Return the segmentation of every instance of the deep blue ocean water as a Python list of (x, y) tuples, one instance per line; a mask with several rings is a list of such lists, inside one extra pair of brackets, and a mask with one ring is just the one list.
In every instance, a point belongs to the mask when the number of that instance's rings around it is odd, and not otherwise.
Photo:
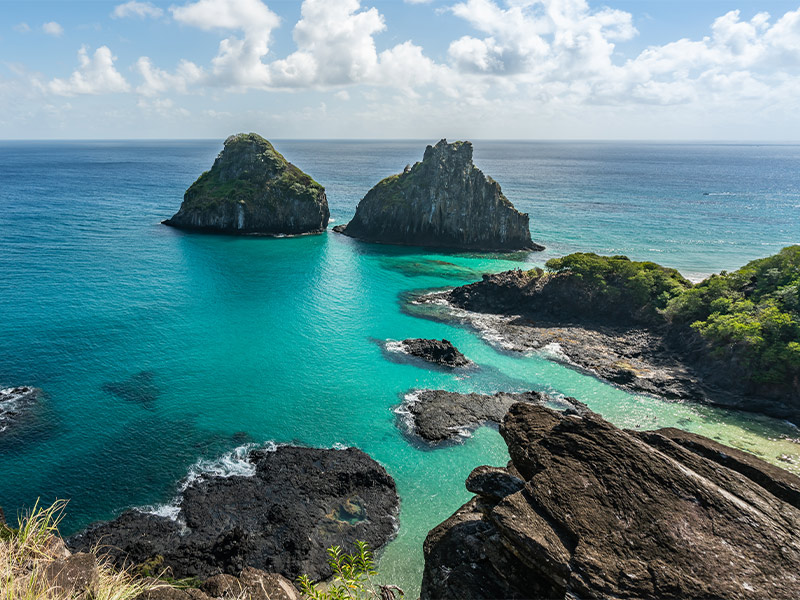
[[(533, 239), (547, 246), (546, 252), (524, 255), (462, 254), (365, 244), (334, 234), (283, 239), (241, 238), (184, 233), (159, 224), (177, 210), (186, 187), (211, 164), (222, 144), (216, 140), (175, 142), (1, 142), (0, 155), (0, 387), (26, 384), (43, 388), (47, 395), (16, 435), (0, 434), (0, 504), (8, 514), (41, 499), (70, 498), (62, 531), (68, 534), (95, 520), (111, 518), (127, 507), (168, 505), (189, 469), (209, 468), (212, 460), (246, 443), (299, 443), (317, 446), (356, 445), (377, 458), (396, 479), (402, 501), (399, 535), (382, 556), (381, 575), (415, 592), (421, 573), (423, 536), (469, 497), (462, 483), (472, 468), (481, 464), (505, 464), (508, 455), (497, 432), (485, 427), (460, 444), (432, 451), (403, 436), (394, 409), (411, 388), (428, 387), (484, 392), (536, 389), (575, 396), (617, 424), (641, 428), (676, 426), (705, 434), (798, 471), (800, 446), (786, 439), (800, 435), (789, 423), (629, 394), (536, 355), (511, 355), (488, 343), (470, 329), (413, 316), (402, 309), (407, 292), (470, 282), (484, 272), (541, 265), (549, 258), (577, 250), (621, 254), (673, 266), (695, 279), (724, 268), (729, 270), (800, 240), (800, 146), (613, 143), (475, 142), (475, 160), (520, 210), (530, 213)], [(277, 149), (326, 187), (334, 224), (348, 221), (359, 200), (374, 183), (421, 158), (426, 142), (348, 142), (276, 141)], [(460, 376), (424, 368), (383, 351), (381, 341), (411, 337), (447, 337), (480, 367)], [(235, 460), (214, 465), (235, 471)]]

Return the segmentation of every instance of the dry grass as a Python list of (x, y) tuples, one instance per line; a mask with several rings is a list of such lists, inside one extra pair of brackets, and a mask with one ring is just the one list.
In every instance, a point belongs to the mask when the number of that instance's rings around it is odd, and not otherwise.
[(33, 508), (19, 517), (17, 529), (0, 526), (0, 600), (70, 600), (79, 598), (83, 600), (133, 600), (150, 587), (125, 571), (115, 571), (106, 561), (98, 560), (98, 581), (92, 590), (67, 591), (53, 586), (45, 575), (47, 565), (63, 556), (64, 547), (57, 529), (62, 518), (66, 501), (56, 501), (52, 506), (44, 508), (35, 503)]

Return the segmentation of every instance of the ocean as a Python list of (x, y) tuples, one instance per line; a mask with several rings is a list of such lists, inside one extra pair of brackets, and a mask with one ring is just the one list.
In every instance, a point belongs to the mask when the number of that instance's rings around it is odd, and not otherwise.
[[(227, 237), (181, 232), (159, 224), (178, 210), (184, 190), (210, 165), (222, 146), (221, 140), (195, 141), (0, 142), (0, 387), (34, 385), (47, 394), (18, 432), (0, 433), (0, 504), (11, 519), (17, 509), (57, 498), (70, 499), (61, 532), (67, 534), (135, 505), (166, 513), (188, 471), (246, 472), (239, 449), (246, 444), (295, 443), (321, 447), (358, 446), (382, 463), (396, 480), (402, 503), (398, 535), (381, 556), (380, 575), (416, 596), (421, 576), (424, 535), (470, 497), (463, 482), (474, 466), (507, 462), (505, 446), (495, 429), (481, 428), (458, 444), (432, 450), (405, 435), (397, 408), (409, 392), (420, 387), (479, 392), (539, 390), (576, 397), (616, 424), (634, 428), (681, 427), (747, 450), (800, 474), (800, 433), (794, 425), (773, 419), (627, 393), (547, 359), (547, 354), (512, 355), (466, 327), (420, 318), (404, 308), (410, 292), (465, 284), (490, 271), (541, 266), (547, 259), (575, 251), (622, 254), (675, 267), (694, 280), (720, 270), (731, 270), (800, 240), (800, 146), (772, 145), (476, 141), (475, 164), (498, 182), (517, 208), (530, 214), (533, 240), (548, 247), (545, 252), (509, 255), (447, 252), (366, 244), (333, 233), (293, 238)], [(421, 158), (427, 141), (273, 141), (280, 152), (326, 187), (334, 225), (347, 221), (370, 186)], [(479, 367), (457, 374), (424, 368), (384, 349), (383, 342), (411, 337), (448, 338)]]

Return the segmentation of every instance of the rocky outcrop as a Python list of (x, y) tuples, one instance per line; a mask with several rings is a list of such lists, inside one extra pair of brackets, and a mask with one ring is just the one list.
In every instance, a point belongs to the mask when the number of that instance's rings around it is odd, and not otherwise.
[(688, 400), (759, 413), (800, 423), (800, 409), (795, 397), (788, 394), (765, 394), (765, 386), (753, 386), (745, 379), (741, 365), (725, 363), (703, 337), (690, 327), (643, 314), (633, 303), (612, 301), (597, 294), (598, 286), (564, 273), (546, 274), (514, 270), (485, 276), (480, 281), (459, 287), (447, 292), (421, 297), (418, 302), (445, 302), (455, 307), (478, 313), (500, 315), (489, 323), (468, 314), (458, 317), (481, 329), (487, 329), (493, 339), (502, 339), (504, 348), (525, 352), (539, 350), (547, 357), (587, 372), (629, 391), (656, 395), (672, 400)]
[(386, 178), (373, 187), (361, 201), (352, 220), (345, 226), (336, 226), (334, 230), (355, 238), (378, 243), (442, 247), (457, 249), (493, 251), (540, 250), (544, 248), (531, 241), (528, 215), (518, 212), (502, 192), (499, 184), (486, 176), (473, 165), (471, 142), (457, 142), (449, 144), (445, 139), (433, 146), (427, 146), (422, 160), (402, 173)]
[(12, 427), (15, 422), (19, 420), (27, 409), (33, 405), (40, 399), (42, 392), (40, 389), (27, 386), (20, 386), (10, 388), (0, 389), (0, 434)]
[(157, 558), (177, 577), (206, 577), (221, 573), (239, 573), (248, 566), (280, 574), (292, 580), (301, 574), (308, 574), (314, 581), (331, 575), (325, 550), (332, 545), (350, 546), (356, 540), (366, 541), (374, 550), (383, 546), (394, 534), (399, 501), (393, 480), (379, 464), (358, 449), (333, 450), (296, 447), (280, 447), (274, 451), (260, 450), (251, 452), (249, 459), (256, 469), (253, 476), (204, 476), (190, 483), (183, 493), (177, 520), (131, 510), (110, 522), (94, 526), (67, 541), (75, 549), (88, 549), (100, 544), (118, 566), (141, 563)]
[(445, 339), (439, 340), (434, 340), (418, 338), (413, 338), (404, 340), (400, 343), (403, 349), (408, 354), (438, 365), (451, 368), (464, 367), (470, 365), (471, 361), (464, 356), (451, 342)]
[(255, 133), (231, 135), (210, 170), (202, 174), (187, 190), (179, 212), (163, 223), (174, 227), (232, 234), (293, 235), (322, 232), (329, 222), (329, 210), (324, 188), (277, 152), (270, 142)]
[(591, 412), (563, 414), (540, 406), (519, 403), (513, 406), (500, 427), (512, 460), (507, 470), (480, 468), (471, 475), (469, 489), (479, 494), (429, 534), (424, 544), (425, 562), (421, 599), (448, 598), (602, 598), (683, 599), (692, 598), (787, 599), (800, 597), (800, 534), (799, 478), (733, 448), (726, 448), (706, 438), (669, 429), (642, 433), (620, 430)]
[(498, 392), (492, 395), (473, 393), (465, 394), (440, 390), (416, 390), (407, 394), (399, 413), (408, 416), (410, 432), (432, 444), (454, 439), (486, 423), (499, 423), (512, 405), (519, 402), (531, 403), (541, 405), (549, 403), (584, 411), (585, 406), (573, 398), (557, 399), (546, 394), (534, 391), (519, 393)]

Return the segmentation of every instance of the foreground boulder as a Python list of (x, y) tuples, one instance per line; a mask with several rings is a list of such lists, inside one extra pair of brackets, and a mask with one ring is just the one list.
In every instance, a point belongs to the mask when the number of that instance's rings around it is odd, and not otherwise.
[(449, 341), (445, 339), (439, 340), (434, 340), (418, 338), (402, 340), (401, 344), (404, 351), (410, 355), (444, 367), (454, 368), (467, 366), (472, 363)]
[(382, 546), (394, 535), (399, 501), (393, 480), (380, 465), (359, 449), (335, 450), (280, 446), (276, 451), (252, 451), (249, 459), (256, 469), (253, 476), (205, 476), (190, 483), (183, 493), (177, 520), (131, 510), (110, 522), (94, 526), (70, 539), (70, 546), (77, 549), (88, 549), (100, 544), (118, 566), (156, 561), (178, 577), (207, 577), (221, 573), (238, 574), (248, 566), (283, 575), (291, 580), (305, 573), (315, 581), (331, 575), (326, 549), (333, 545), (350, 546), (356, 540), (364, 540), (375, 550)]
[(533, 404), (515, 404), (500, 428), (512, 458), (507, 470), (481, 468), (470, 477), (469, 489), (479, 494), (428, 534), (424, 547), (425, 563), (421, 599), (452, 598), (672, 598), (787, 599), (800, 597), (800, 513), (797, 493), (800, 489), (799, 478), (744, 453), (697, 436), (670, 429), (641, 433), (620, 430), (593, 413), (565, 415)]
[(25, 411), (39, 400), (42, 394), (42, 389), (26, 386), (18, 386), (9, 388), (0, 389), (0, 434), (11, 427), (15, 422), (21, 418)]
[(329, 222), (329, 210), (324, 188), (277, 152), (270, 142), (255, 133), (232, 135), (225, 141), (224, 148), (209, 171), (202, 174), (186, 191), (180, 210), (163, 224), (179, 228), (236, 234), (292, 235), (323, 232)]
[(519, 212), (503, 194), (499, 184), (483, 174), (472, 162), (473, 145), (469, 142), (457, 142), (449, 144), (443, 139), (434, 146), (427, 146), (422, 160), (402, 173), (386, 178), (373, 187), (361, 201), (352, 220), (345, 226), (336, 226), (334, 230), (355, 238), (378, 243), (443, 247), (456, 249), (494, 251), (540, 250), (544, 248), (531, 241), (528, 215)]

